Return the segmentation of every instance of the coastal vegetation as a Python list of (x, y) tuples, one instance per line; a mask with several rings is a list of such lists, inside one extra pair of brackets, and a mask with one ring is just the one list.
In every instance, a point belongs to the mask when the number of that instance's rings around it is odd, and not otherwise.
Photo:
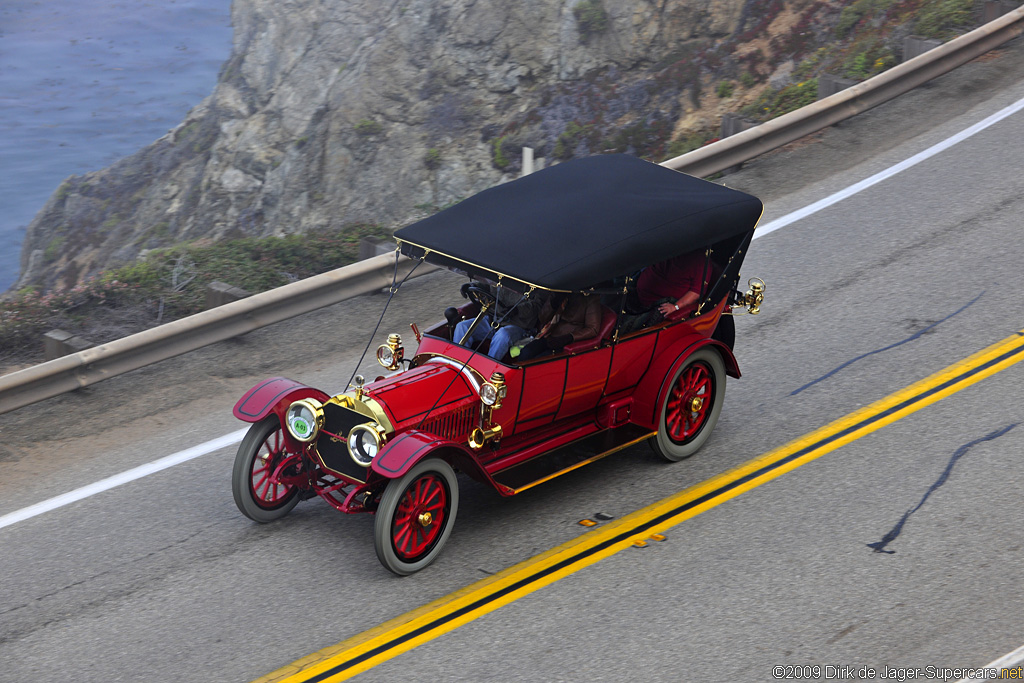
[(375, 225), (352, 225), (340, 230), (277, 237), (232, 239), (216, 242), (201, 240), (150, 251), (134, 263), (110, 269), (71, 288), (46, 292), (30, 287), (10, 294), (0, 304), (0, 365), (42, 360), (42, 335), (53, 329), (61, 329), (96, 343), (102, 343), (204, 310), (206, 285), (219, 280), (255, 294), (355, 262), (359, 254), (359, 241), (364, 237), (386, 237), (387, 231)]

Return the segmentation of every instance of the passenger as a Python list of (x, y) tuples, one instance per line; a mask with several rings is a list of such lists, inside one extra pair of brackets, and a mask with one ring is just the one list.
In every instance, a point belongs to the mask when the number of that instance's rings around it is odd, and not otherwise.
[(690, 316), (696, 309), (709, 265), (708, 260), (703, 250), (695, 250), (655, 264), (643, 270), (637, 280), (634, 299), (627, 302), (627, 314), (619, 327), (622, 332), (628, 332), (659, 323), (675, 312), (682, 311), (684, 316)]
[(550, 353), (557, 353), (570, 343), (594, 338), (598, 335), (602, 318), (601, 303), (598, 296), (585, 296), (581, 294), (569, 294), (557, 293), (547, 300), (541, 310), (540, 317), (543, 326), (535, 339), (527, 344), (519, 353), (518, 360), (526, 360)]
[(707, 267), (707, 258), (702, 250), (696, 250), (656, 264), (643, 270), (637, 280), (636, 291), (639, 304), (644, 310), (657, 309), (664, 317), (678, 311), (683, 311), (688, 315), (695, 310), (701, 291)]
[[(471, 335), (465, 342), (466, 347), (474, 348), (490, 335), (489, 356), (500, 361), (504, 359), (510, 349), (517, 341), (535, 333), (538, 326), (538, 318), (543, 302), (542, 297), (535, 294), (528, 298), (510, 288), (487, 285), (496, 300), (494, 318), (490, 313), (486, 314)], [(474, 321), (471, 318), (458, 323), (455, 328), (454, 341), (459, 343)], [(492, 319), (500, 320), (500, 327), (492, 333), (491, 328)], [(463, 296), (469, 283), (463, 285)]]

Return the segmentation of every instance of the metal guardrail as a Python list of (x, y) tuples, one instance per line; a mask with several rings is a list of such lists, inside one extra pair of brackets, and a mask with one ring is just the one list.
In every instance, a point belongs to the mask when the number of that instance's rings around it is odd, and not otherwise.
[[(378, 256), (271, 290), (110, 342), (0, 377), (0, 414), (160, 361), (361, 295), (390, 287), (395, 270), (395, 257), (393, 253)], [(417, 263), (402, 256), (399, 261), (397, 278), (400, 282)], [(435, 266), (421, 264), (416, 270), (415, 277), (436, 270)]]
[[(179, 320), (73, 354), (0, 377), (0, 414), (163, 360), (360, 295), (389, 287), (394, 269), (394, 255), (381, 255)], [(1024, 29), (1024, 6), (967, 34), (893, 68), (865, 82), (786, 115), (661, 164), (700, 177), (717, 173), (881, 104), (963, 64), (1021, 34)], [(400, 258), (398, 279), (405, 277), (413, 267), (413, 261)], [(418, 276), (436, 268), (423, 264), (416, 272)]]
[(666, 161), (662, 165), (699, 177), (705, 177), (720, 172), (825, 128), (883, 103), (959, 66), (1020, 35), (1024, 29), (1024, 6), (953, 40), (892, 68), (868, 80), (802, 108), (704, 147)]

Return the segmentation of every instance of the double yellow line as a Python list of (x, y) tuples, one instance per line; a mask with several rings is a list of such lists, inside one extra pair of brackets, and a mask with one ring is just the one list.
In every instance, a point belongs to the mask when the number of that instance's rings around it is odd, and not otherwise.
[(815, 431), (737, 467), (611, 523), (602, 526), (560, 546), (334, 646), (320, 650), (253, 683), (317, 683), (343, 681), (459, 627), (657, 533), (720, 504), (937, 401), (1024, 360), (1024, 329), (1004, 340), (925, 379)]

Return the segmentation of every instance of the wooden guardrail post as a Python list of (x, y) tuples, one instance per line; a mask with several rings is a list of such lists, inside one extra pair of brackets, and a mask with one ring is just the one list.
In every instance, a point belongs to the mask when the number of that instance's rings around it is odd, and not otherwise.
[(44, 345), (44, 356), (47, 361), (69, 355), (96, 346), (93, 342), (60, 329), (54, 329), (44, 335), (43, 341)]
[(908, 36), (904, 38), (903, 47), (903, 61), (905, 62), (938, 47), (942, 45), (942, 41), (935, 39), (928, 39), (915, 36)]
[(818, 79), (818, 92), (817, 99), (820, 100), (853, 86), (860, 82), (854, 79), (844, 78), (831, 74), (822, 74)]
[[(758, 126), (760, 122), (735, 113), (728, 113), (722, 116), (720, 124), (720, 140), (728, 137)], [(741, 163), (725, 169), (721, 173), (726, 174), (737, 172), (743, 167)]]
[(727, 113), (721, 117), (720, 132), (720, 138), (725, 138), (757, 126), (760, 122), (755, 120), (749, 119), (738, 114), (732, 113)]
[(358, 257), (360, 261), (384, 254), (390, 253), (395, 250), (395, 245), (394, 241), (380, 238), (368, 237), (364, 237), (360, 239), (359, 248), (359, 253)]
[(235, 301), (249, 297), (251, 293), (243, 289), (219, 281), (215, 281), (207, 284), (205, 299), (205, 309), (208, 310), (230, 302)]
[(1021, 4), (1018, 2), (1012, 2), (1005, 0), (988, 0), (984, 3), (982, 17), (982, 23), (988, 23), (1006, 14), (1015, 10)]

